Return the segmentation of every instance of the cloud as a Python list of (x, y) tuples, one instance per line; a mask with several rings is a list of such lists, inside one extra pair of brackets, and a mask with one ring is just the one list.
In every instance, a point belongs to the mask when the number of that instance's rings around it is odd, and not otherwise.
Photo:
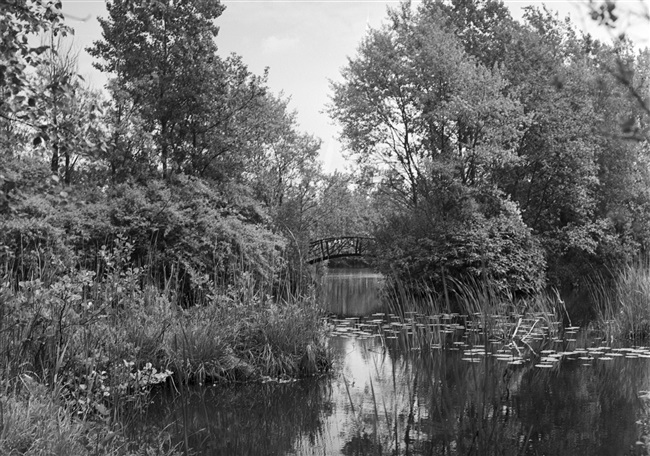
[(286, 37), (270, 36), (262, 40), (262, 50), (266, 53), (272, 53), (276, 54), (285, 52), (296, 49), (300, 45), (300, 40), (295, 37)]

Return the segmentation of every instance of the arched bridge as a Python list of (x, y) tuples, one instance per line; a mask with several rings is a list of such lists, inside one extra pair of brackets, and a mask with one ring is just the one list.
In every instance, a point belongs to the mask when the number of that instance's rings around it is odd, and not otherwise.
[(307, 259), (308, 264), (335, 258), (357, 256), (372, 256), (374, 252), (376, 241), (373, 237), (350, 236), (334, 237), (316, 240), (311, 242)]

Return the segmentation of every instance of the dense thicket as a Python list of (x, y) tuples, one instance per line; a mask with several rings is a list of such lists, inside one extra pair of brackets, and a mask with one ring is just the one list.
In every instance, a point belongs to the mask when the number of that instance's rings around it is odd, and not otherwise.
[[(608, 46), (576, 31), (572, 24), (543, 9), (528, 8), (521, 23), (514, 20), (500, 1), (427, 1), (416, 7), (406, 3), (390, 11), (385, 25), (369, 31), (342, 72), (342, 81), (334, 83), (330, 114), (342, 125), (342, 138), (362, 169), (361, 178), (371, 177), (383, 201), (379, 236), (382, 268), (411, 283), (432, 280), (439, 284), (444, 274), (492, 278), (502, 287), (525, 292), (540, 290), (544, 285), (576, 285), (589, 274), (609, 272), (648, 248), (647, 218), (650, 214), (648, 159), (648, 113), (629, 92), (648, 94), (649, 83), (648, 51), (638, 52), (626, 40)], [(627, 84), (621, 84), (621, 68), (624, 72)]]

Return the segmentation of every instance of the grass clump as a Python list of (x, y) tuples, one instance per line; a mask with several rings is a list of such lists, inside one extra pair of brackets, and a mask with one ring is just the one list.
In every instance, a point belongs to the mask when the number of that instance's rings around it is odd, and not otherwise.
[(597, 326), (603, 330), (608, 340), (618, 340), (647, 341), (650, 337), (650, 258), (646, 258), (627, 265), (621, 268), (611, 284), (599, 279), (592, 288), (592, 295), (598, 310)]
[(321, 312), (312, 300), (295, 300), (278, 304), (257, 302), (246, 305), (224, 302), (219, 305), (211, 305), (186, 309), (172, 325), (166, 336), (164, 345), (171, 369), (184, 374), (183, 381), (203, 383), (207, 381), (245, 381), (265, 377), (280, 378), (310, 375), (329, 369), (330, 359), (324, 344), (324, 328), (321, 319)]

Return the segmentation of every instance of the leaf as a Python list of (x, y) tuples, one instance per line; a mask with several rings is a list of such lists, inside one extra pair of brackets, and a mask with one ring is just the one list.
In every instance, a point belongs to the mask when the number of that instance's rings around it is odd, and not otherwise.
[(102, 404), (100, 403), (95, 403), (94, 406), (98, 413), (99, 413), (104, 416), (107, 416), (109, 413), (108, 409)]

